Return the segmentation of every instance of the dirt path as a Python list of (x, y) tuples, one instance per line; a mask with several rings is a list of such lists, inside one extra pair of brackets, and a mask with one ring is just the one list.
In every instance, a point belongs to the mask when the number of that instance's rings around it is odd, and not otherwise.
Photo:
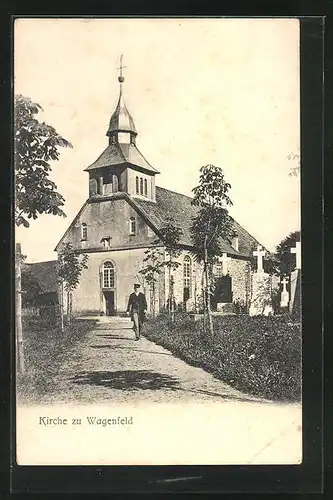
[[(283, 405), (261, 400), (241, 393), (199, 368), (189, 366), (162, 347), (158, 346), (144, 338), (135, 342), (130, 320), (104, 318), (69, 352), (54, 381), (52, 392), (40, 399), (38, 406), (23, 406), (18, 408), (17, 415), (19, 441), (23, 443), (20, 459), (22, 464), (146, 464), (194, 464), (203, 463), (210, 464), (299, 463), (301, 459), (301, 405)], [(87, 425), (87, 415), (97, 415), (108, 417), (127, 413), (134, 417), (135, 425), (128, 429), (96, 427)], [(83, 425), (43, 428), (38, 423), (41, 415), (69, 417), (81, 417)]]
[(147, 401), (151, 403), (185, 402), (238, 401), (261, 401), (255, 398), (241, 393), (199, 368), (190, 366), (174, 356), (167, 350), (141, 337), (139, 341), (135, 341), (131, 323), (127, 318), (103, 318), (87, 336), (84, 342), (77, 344), (72, 352), (68, 353), (68, 357), (54, 381), (56, 392), (50, 393), (39, 402), (43, 403), (70, 402), (81, 404), (95, 404), (112, 402), (143, 403)]

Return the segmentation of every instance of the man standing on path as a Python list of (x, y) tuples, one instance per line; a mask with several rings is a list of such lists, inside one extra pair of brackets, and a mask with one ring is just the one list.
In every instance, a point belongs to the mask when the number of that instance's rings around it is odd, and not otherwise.
[(144, 294), (140, 292), (140, 284), (134, 284), (134, 292), (130, 295), (127, 308), (127, 315), (131, 314), (131, 319), (133, 322), (133, 327), (135, 334), (135, 340), (139, 340), (141, 334), (143, 323), (145, 319), (145, 315), (147, 311), (147, 304), (146, 299)]

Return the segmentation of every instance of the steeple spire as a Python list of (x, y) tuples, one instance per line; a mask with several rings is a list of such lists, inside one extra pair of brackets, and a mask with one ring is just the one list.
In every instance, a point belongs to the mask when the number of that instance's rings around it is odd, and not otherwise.
[(120, 59), (120, 67), (118, 68), (116, 68), (120, 70), (120, 74), (118, 78), (118, 80), (120, 83), (121, 84), (120, 88), (122, 88), (122, 83), (124, 82), (124, 78), (122, 72), (123, 69), (127, 67), (126, 66), (122, 66), (123, 54), (121, 54)]
[(119, 97), (117, 105), (115, 110), (111, 117), (108, 130), (106, 135), (110, 137), (110, 142), (118, 142), (119, 137), (117, 136), (121, 133), (130, 133), (131, 141), (132, 142), (137, 134), (133, 119), (128, 111), (123, 98), (123, 94), (122, 89), (124, 81), (123, 70), (126, 66), (123, 66), (123, 54), (120, 57), (120, 67), (116, 69), (121, 70), (118, 78), (120, 85)]

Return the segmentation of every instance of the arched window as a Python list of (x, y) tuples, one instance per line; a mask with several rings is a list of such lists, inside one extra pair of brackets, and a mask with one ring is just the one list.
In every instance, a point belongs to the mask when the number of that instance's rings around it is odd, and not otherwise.
[(192, 270), (191, 259), (189, 256), (185, 256), (183, 263), (183, 276), (184, 296), (184, 301), (186, 301), (191, 295)]
[(144, 196), (147, 197), (147, 179), (144, 179)]
[(109, 261), (104, 263), (103, 268), (103, 288), (113, 288), (115, 284), (115, 275), (114, 266), (111, 261), (110, 263)]
[(81, 240), (85, 241), (86, 239), (87, 241), (87, 225), (86, 223), (82, 223), (81, 226)]
[(139, 194), (139, 179), (137, 175), (136, 178), (136, 193)]
[(143, 178), (140, 178), (140, 194), (143, 195)]
[(135, 235), (136, 233), (136, 221), (135, 217), (131, 217), (130, 220), (130, 235)]

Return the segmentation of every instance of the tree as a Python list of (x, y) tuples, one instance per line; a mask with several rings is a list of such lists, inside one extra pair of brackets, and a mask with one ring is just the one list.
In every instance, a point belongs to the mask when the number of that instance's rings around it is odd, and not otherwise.
[(171, 217), (167, 218), (164, 226), (159, 231), (159, 236), (160, 238), (156, 243), (162, 242), (164, 246), (167, 257), (163, 264), (168, 269), (168, 280), (169, 284), (168, 297), (168, 312), (171, 317), (171, 321), (174, 322), (174, 293), (172, 272), (178, 269), (181, 264), (176, 259), (181, 255), (181, 250), (179, 246), (180, 239), (183, 233), (180, 227), (176, 226), (174, 221)]
[(59, 257), (58, 271), (58, 275), (62, 283), (67, 294), (67, 320), (70, 325), (72, 314), (72, 296), (73, 292), (77, 287), (80, 281), (81, 274), (83, 269), (87, 269), (88, 254), (77, 254), (70, 243), (66, 243), (61, 250)]
[(29, 227), (28, 219), (35, 219), (41, 214), (51, 214), (65, 217), (62, 207), (65, 201), (61, 194), (57, 193), (57, 186), (50, 178), (51, 169), (50, 162), (59, 159), (58, 147), (72, 147), (71, 143), (58, 134), (53, 127), (37, 120), (36, 115), (43, 109), (38, 103), (34, 103), (31, 99), (17, 94), (14, 104), (14, 153), (15, 175), (15, 225)]
[(34, 306), (38, 305), (39, 301), (39, 297), (42, 292), (41, 287), (37, 279), (31, 271), (28, 265), (23, 265), (21, 272), (21, 287), (23, 295), (22, 300), (23, 306)]
[(157, 246), (157, 242), (153, 247), (149, 247), (145, 252), (145, 256), (143, 262), (144, 267), (138, 271), (144, 278), (150, 289), (153, 319), (155, 317), (156, 293), (156, 284), (162, 269), (163, 264), (162, 257), (161, 246)]
[(227, 207), (233, 205), (228, 193), (231, 187), (231, 185), (225, 181), (223, 170), (219, 167), (212, 165), (207, 165), (200, 168), (199, 185), (192, 190), (194, 194), (192, 204), (198, 208), (198, 213), (193, 219), (192, 225), (190, 229), (192, 242), (194, 247), (194, 254), (197, 260), (203, 263), (203, 284), (204, 312), (208, 317), (209, 332), (213, 335), (213, 327), (211, 311), (211, 293), (212, 269), (217, 257), (223, 253), (221, 245), (223, 240), (229, 240), (234, 236), (233, 219), (229, 216)]
[(288, 275), (292, 272), (295, 267), (295, 256), (290, 251), (291, 247), (295, 247), (296, 242), (300, 241), (300, 230), (292, 232), (280, 242), (276, 249), (275, 255), (278, 265), (278, 269), (281, 275)]

